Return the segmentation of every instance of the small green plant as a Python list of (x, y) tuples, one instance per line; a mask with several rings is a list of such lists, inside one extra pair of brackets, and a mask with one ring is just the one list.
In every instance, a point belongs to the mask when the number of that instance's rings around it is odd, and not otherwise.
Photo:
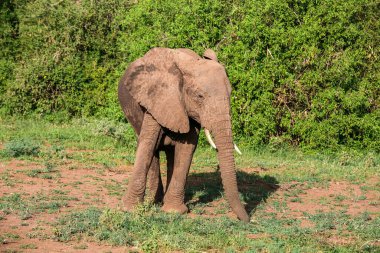
[(110, 137), (123, 144), (130, 144), (128, 143), (132, 141), (133, 136), (131, 127), (127, 124), (113, 121), (104, 119), (105, 120), (100, 120), (98, 121), (95, 129), (95, 133), (99, 135), (102, 135)]
[(46, 179), (53, 179), (53, 176), (50, 174), (43, 174), (41, 177), (41, 178)]
[(25, 172), (26, 175), (30, 177), (38, 177), (39, 174), (43, 172), (42, 171), (41, 169), (31, 169), (33, 170), (29, 170)]
[(126, 216), (125, 213), (114, 209), (105, 209), (99, 218), (99, 225), (109, 230), (113, 231), (117, 230), (121, 228), (125, 225), (126, 220)]
[(0, 173), (0, 180), (5, 184), (3, 185), (10, 186), (14, 186), (17, 182), (16, 178), (15, 180), (10, 174), (9, 171), (4, 171), (6, 172)]
[(143, 251), (144, 252), (159, 252), (159, 246), (157, 241), (152, 239), (151, 240), (147, 240), (142, 243), (141, 248)]
[(357, 196), (356, 200), (359, 201), (365, 200), (368, 198), (364, 195), (359, 195), (361, 196)]
[(7, 233), (2, 234), (2, 238), (4, 240), (2, 240), (3, 242), (9, 240), (16, 240), (20, 239), (20, 236), (17, 234), (7, 232)]
[(302, 203), (302, 199), (298, 197), (294, 197), (296, 198), (291, 198), (290, 200), (291, 202), (295, 202)]
[(76, 245), (73, 247), (74, 249), (83, 250), (88, 248), (89, 247), (85, 244), (79, 244), (81, 245)]
[(335, 201), (337, 202), (341, 202), (347, 199), (347, 197), (343, 195), (339, 194), (340, 195), (336, 195), (334, 198)]
[(68, 156), (66, 152), (64, 147), (60, 145), (52, 145), (50, 149), (49, 150), (48, 157), (56, 157), (61, 159), (65, 159), (69, 157)]
[(45, 164), (45, 168), (41, 169), (37, 169), (27, 170), (24, 172), (27, 176), (32, 177), (37, 177), (45, 179), (51, 179), (58, 176), (57, 173), (53, 176), (52, 172), (57, 172), (55, 170), (55, 166), (54, 164), (50, 162), (46, 162)]
[(54, 171), (55, 165), (52, 163), (48, 161), (45, 163), (45, 167), (44, 172), (48, 172), (46, 173), (52, 172)]
[(30, 140), (26, 139), (21, 139), (19, 140), (14, 140), (9, 142), (5, 144), (5, 151), (10, 157), (31, 156), (38, 156), (38, 155), (40, 151), (40, 145)]
[(37, 249), (38, 248), (37, 245), (33, 244), (23, 244), (19, 247), (22, 249)]

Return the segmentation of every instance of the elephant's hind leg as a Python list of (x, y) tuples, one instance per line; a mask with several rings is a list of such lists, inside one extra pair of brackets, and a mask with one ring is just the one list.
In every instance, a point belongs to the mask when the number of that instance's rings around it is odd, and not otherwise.
[(136, 158), (132, 174), (130, 178), (126, 196), (123, 200), (125, 210), (129, 211), (133, 209), (137, 204), (143, 202), (146, 187), (147, 175), (150, 166), (154, 155), (155, 151), (156, 144), (159, 136), (160, 130), (160, 126), (149, 113), (145, 113), (138, 141), (138, 145), (136, 154)]
[(165, 151), (167, 162), (167, 175), (166, 186), (166, 190), (164, 191), (167, 191), (170, 184), (171, 179), (173, 174), (175, 153), (175, 147), (173, 146), (169, 146), (167, 147), (166, 147)]

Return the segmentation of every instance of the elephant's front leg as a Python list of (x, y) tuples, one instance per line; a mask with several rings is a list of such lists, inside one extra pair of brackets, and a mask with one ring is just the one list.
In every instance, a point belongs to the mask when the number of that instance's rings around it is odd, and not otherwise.
[(127, 193), (124, 199), (124, 204), (125, 210), (129, 211), (133, 209), (137, 204), (143, 202), (146, 187), (147, 175), (150, 165), (151, 165), (160, 131), (160, 126), (148, 112), (146, 112), (143, 121), (140, 134), (138, 138), (138, 145), (136, 153), (136, 157), (134, 166), (132, 174), (129, 183)]
[(163, 211), (170, 212), (174, 211), (182, 214), (188, 212), (188, 209), (184, 203), (185, 191), (185, 187), (188, 174), (191, 163), (195, 149), (197, 144), (198, 138), (199, 129), (194, 129), (185, 136), (184, 140), (178, 142), (175, 146), (174, 166), (171, 178), (166, 191), (164, 198), (164, 204), (162, 208)]

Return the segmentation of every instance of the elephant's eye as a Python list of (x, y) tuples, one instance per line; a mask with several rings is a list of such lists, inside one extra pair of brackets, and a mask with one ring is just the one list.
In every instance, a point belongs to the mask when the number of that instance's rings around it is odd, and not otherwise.
[(203, 92), (198, 89), (189, 89), (188, 88), (187, 93), (190, 98), (190, 99), (199, 104), (204, 100), (204, 96), (205, 97)]
[(196, 92), (195, 95), (195, 99), (198, 103), (202, 103), (204, 99), (204, 94), (200, 92)]

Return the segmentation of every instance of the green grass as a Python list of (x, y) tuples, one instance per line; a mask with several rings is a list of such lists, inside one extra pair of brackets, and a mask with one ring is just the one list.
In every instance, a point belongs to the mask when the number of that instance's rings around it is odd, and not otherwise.
[(45, 164), (45, 168), (31, 169), (21, 170), (17, 172), (23, 173), (28, 176), (33, 178), (36, 177), (46, 179), (51, 179), (56, 178), (54, 179), (61, 177), (59, 171), (60, 170), (55, 169), (55, 165), (49, 162), (46, 162)]
[(86, 166), (101, 165), (105, 168), (111, 167), (117, 164), (133, 163), (136, 144), (136, 138), (133, 130), (128, 124), (111, 122), (106, 120), (88, 119), (74, 119), (66, 123), (56, 123), (45, 120), (33, 118), (26, 119), (10, 118), (0, 119), (0, 143), (4, 144), (4, 149), (0, 151), (0, 160), (6, 161), (11, 159), (15, 156), (8, 152), (9, 146), (13, 147), (15, 143), (22, 143), (27, 140), (28, 147), (33, 147), (39, 145), (38, 154), (33, 156), (32, 155), (19, 152), (18, 159), (40, 162), (54, 161), (59, 162), (66, 160), (76, 161), (82, 163), (86, 163)]
[[(34, 147), (41, 143), (50, 144), (40, 146), (38, 156), (21, 155), (21, 159), (27, 159), (37, 161), (53, 159), (57, 160), (68, 159), (84, 163), (88, 166), (95, 165), (101, 165), (105, 170), (121, 164), (133, 164), (136, 145), (136, 138), (133, 130), (128, 123), (116, 123), (108, 120), (88, 119), (74, 119), (67, 123), (56, 123), (38, 119), (27, 119), (7, 118), (0, 120), (0, 142), (4, 144), (6, 151), (9, 144), (22, 142), (27, 139), (30, 146)], [(363, 182), (368, 178), (375, 175), (380, 177), (380, 154), (353, 150), (332, 153), (327, 151), (323, 152), (306, 153), (299, 149), (281, 147), (277, 149), (269, 146), (258, 149), (241, 145), (243, 156), (236, 155), (237, 168), (261, 168), (261, 175), (273, 176), (279, 182), (300, 181), (317, 182), (335, 180), (348, 180), (354, 182)], [(217, 166), (216, 152), (206, 145), (202, 131), (200, 145), (196, 151), (192, 168), (193, 171), (201, 171), (208, 168)], [(9, 160), (12, 156), (3, 151), (0, 159)]]
[[(113, 209), (98, 209), (92, 208), (64, 216), (58, 221), (55, 236), (60, 241), (78, 240), (86, 236), (90, 236), (101, 242), (105, 241), (114, 245), (124, 245), (137, 247), (145, 252), (169, 252), (175, 250), (180, 250), (188, 252), (196, 252), (205, 251), (209, 249), (232, 252), (248, 251), (252, 252), (264, 250), (268, 252), (318, 252), (323, 251), (346, 252), (357, 252), (361, 251), (374, 252), (380, 249), (375, 245), (380, 235), (380, 218), (371, 219), (365, 214), (354, 218), (342, 213), (322, 213), (308, 216), (307, 219), (316, 225), (312, 228), (302, 228), (298, 219), (276, 218), (276, 214), (263, 211), (256, 212), (253, 220), (248, 225), (228, 218), (189, 218), (184, 216), (164, 214), (154, 206), (142, 206), (136, 213), (126, 213)], [(328, 239), (338, 234), (350, 241), (345, 245), (336, 245), (328, 243)]]
[(31, 196), (23, 196), (18, 193), (14, 193), (0, 197), (0, 210), (6, 214), (17, 213), (22, 220), (26, 220), (32, 218), (32, 216), (38, 213), (45, 212), (50, 213), (57, 212), (61, 207), (66, 207), (69, 200), (78, 200), (74, 198), (63, 195), (57, 194), (47, 194), (43, 192), (39, 192)]

